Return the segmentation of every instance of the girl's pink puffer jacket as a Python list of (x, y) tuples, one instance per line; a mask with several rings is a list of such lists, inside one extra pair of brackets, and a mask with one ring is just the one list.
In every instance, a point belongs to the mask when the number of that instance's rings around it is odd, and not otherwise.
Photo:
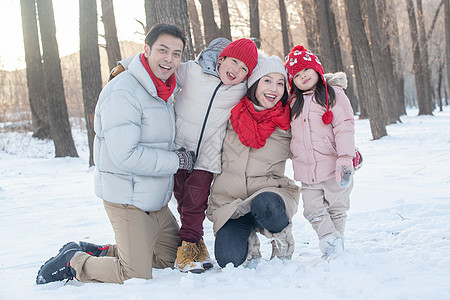
[[(328, 84), (333, 87), (336, 95), (335, 105), (331, 109), (334, 117), (331, 125), (325, 125), (322, 121), (322, 116), (327, 109), (314, 101), (314, 95), (313, 91), (304, 92), (304, 106), (301, 114), (296, 118), (291, 121), (292, 140), (291, 145), (292, 158), (295, 180), (308, 184), (312, 184), (319, 183), (334, 177), (336, 168), (336, 161), (338, 157), (354, 158), (355, 154), (355, 145), (354, 138), (355, 128), (354, 114), (349, 100), (343, 90), (346, 87), (347, 81), (345, 73), (339, 72), (338, 73), (325, 75)], [(291, 104), (294, 104), (295, 98)]]

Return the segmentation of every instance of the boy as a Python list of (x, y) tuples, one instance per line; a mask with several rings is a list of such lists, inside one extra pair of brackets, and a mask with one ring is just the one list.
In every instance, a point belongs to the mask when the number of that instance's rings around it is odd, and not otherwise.
[(203, 222), (211, 185), (214, 175), (221, 173), (221, 150), (231, 109), (240, 101), (247, 91), (247, 85), (246, 80), (256, 66), (258, 55), (256, 45), (250, 39), (240, 39), (231, 43), (222, 37), (211, 42), (208, 48), (201, 52), (196, 61), (190, 61), (181, 64), (179, 69), (175, 72), (177, 83), (183, 88), (176, 100), (175, 106), (176, 118), (176, 134), (175, 143), (177, 147), (183, 147), (190, 151), (195, 151), (197, 159), (193, 172), (179, 170), (175, 175), (174, 195), (177, 200), (181, 223), (180, 236), (181, 244), (178, 248), (175, 266), (182, 271), (201, 272), (212, 267), (212, 263), (206, 246), (202, 238), (203, 234)]

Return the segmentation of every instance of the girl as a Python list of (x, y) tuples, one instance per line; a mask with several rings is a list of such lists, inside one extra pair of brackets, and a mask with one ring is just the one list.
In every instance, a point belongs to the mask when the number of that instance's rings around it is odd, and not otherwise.
[(322, 259), (331, 259), (341, 254), (344, 248), (344, 231), (347, 212), (349, 208), (350, 194), (353, 187), (353, 164), (352, 160), (355, 155), (353, 110), (348, 99), (343, 90), (346, 86), (347, 80), (344, 73), (329, 74), (326, 81), (321, 63), (315, 55), (302, 46), (297, 46), (292, 49), (287, 58), (285, 64), (288, 74), (292, 97), (291, 106), (291, 117), (292, 139), (291, 146), (294, 178), (302, 183), (301, 191), (303, 200), (304, 216), (311, 224), (318, 236)]
[(276, 257), (289, 260), (294, 250), (294, 241), (291, 230), (291, 220), (297, 209), (299, 198), (299, 191), (293, 180), (285, 176), (285, 164), (290, 154), (289, 146), (291, 138), (290, 129), (290, 111), (286, 86), (287, 76), (282, 62), (278, 56), (259, 57), (257, 65), (248, 79), (249, 89), (245, 97), (233, 108), (222, 149), (222, 172), (214, 178), (206, 216), (212, 221), (215, 235), (215, 257), (221, 268), (231, 263), (236, 267), (255, 258), (261, 257), (258, 238), (255, 232), (260, 232), (272, 240), (272, 253), (271, 258)]

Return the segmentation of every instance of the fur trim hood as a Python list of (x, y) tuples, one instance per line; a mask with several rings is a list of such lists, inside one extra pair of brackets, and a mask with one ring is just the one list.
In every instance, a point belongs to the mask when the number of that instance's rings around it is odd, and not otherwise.
[(228, 39), (224, 38), (217, 38), (211, 42), (208, 47), (201, 52), (196, 59), (196, 61), (202, 68), (204, 73), (218, 77), (219, 77), (217, 70), (217, 65), (219, 56), (224, 49), (231, 43)]
[(335, 73), (328, 73), (324, 74), (324, 77), (328, 85), (333, 86), (341, 87), (342, 89), (346, 89), (347, 87), (348, 82), (346, 74), (343, 72), (337, 72)]

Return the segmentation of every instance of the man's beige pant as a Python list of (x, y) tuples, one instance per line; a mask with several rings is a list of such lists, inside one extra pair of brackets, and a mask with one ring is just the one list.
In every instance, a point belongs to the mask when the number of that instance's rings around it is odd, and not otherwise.
[(325, 181), (317, 184), (302, 184), (301, 190), (304, 210), (303, 214), (310, 223), (318, 235), (319, 239), (327, 235), (335, 233), (337, 230), (343, 237), (347, 214), (345, 213), (349, 210), (350, 200), (350, 196), (353, 186), (353, 175), (347, 187), (341, 187), (334, 178)]
[(111, 245), (105, 257), (96, 257), (83, 253), (75, 255), (70, 262), (71, 267), (75, 269), (77, 279), (83, 282), (98, 282), (121, 283), (130, 278), (137, 278), (152, 279), (152, 268), (160, 268), (173, 267), (179, 242), (179, 226), (167, 205), (158, 211), (148, 213), (132, 205), (116, 204), (104, 200), (104, 205), (115, 234), (116, 245)]

